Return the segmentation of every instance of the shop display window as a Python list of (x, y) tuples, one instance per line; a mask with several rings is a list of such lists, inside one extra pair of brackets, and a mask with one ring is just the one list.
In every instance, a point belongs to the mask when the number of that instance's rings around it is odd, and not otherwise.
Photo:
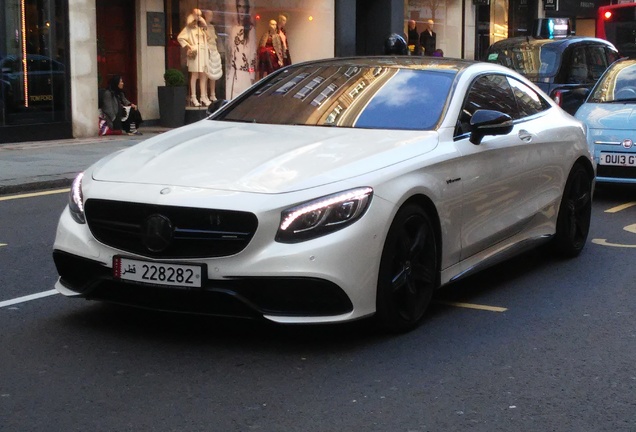
[(68, 85), (64, 12), (61, 0), (0, 0), (0, 7), (5, 13), (0, 16), (0, 65), (1, 69), (0, 92), (0, 126), (24, 125), (68, 121)]
[(167, 5), (167, 33), (169, 38), (166, 55), (166, 67), (182, 70), (187, 77), (189, 107), (204, 107), (217, 99), (233, 99), (261, 78), (287, 65), (322, 58), (334, 57), (334, 1), (316, 0), (170, 0)]
[(443, 0), (414, 0), (405, 2), (404, 15), (405, 19), (404, 24), (404, 34), (411, 55), (416, 55), (443, 56), (447, 45), (448, 8), (447, 1)]

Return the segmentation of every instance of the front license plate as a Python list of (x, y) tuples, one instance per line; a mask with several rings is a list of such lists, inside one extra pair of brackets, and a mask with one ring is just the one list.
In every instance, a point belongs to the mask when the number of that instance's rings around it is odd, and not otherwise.
[(117, 279), (149, 284), (183, 287), (202, 287), (202, 265), (187, 265), (145, 261), (115, 256), (113, 259), (113, 267), (114, 277)]
[(625, 166), (633, 167), (636, 166), (636, 154), (616, 153), (604, 153), (606, 152), (600, 154), (600, 158), (599, 163), (602, 165)]

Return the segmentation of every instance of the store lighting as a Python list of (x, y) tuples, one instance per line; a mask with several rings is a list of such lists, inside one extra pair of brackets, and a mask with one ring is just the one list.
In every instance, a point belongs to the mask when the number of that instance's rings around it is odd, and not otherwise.
[(25, 0), (21, 0), (20, 4), (21, 6), (21, 23), (22, 39), (21, 43), (22, 55), (23, 82), (24, 92), (24, 106), (28, 107), (29, 102), (28, 95), (28, 87), (27, 64), (27, 54), (26, 31), (26, 25)]

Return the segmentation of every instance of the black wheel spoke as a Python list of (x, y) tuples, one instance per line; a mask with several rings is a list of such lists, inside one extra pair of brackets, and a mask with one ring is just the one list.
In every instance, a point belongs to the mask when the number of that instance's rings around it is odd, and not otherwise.
[(413, 286), (413, 281), (409, 285), (409, 289), (407, 289), (407, 293), (405, 297), (405, 307), (402, 309), (408, 320), (413, 320), (418, 318), (418, 314), (421, 313), (421, 290), (419, 290)]
[(424, 245), (427, 240), (427, 238), (425, 226), (419, 225), (417, 228), (417, 230), (412, 239), (412, 243), (409, 249), (409, 254), (411, 258), (415, 257), (421, 253), (424, 249)]
[(435, 271), (429, 263), (425, 263), (419, 264), (419, 263), (414, 265), (413, 271), (416, 276), (417, 274), (417, 281), (423, 284), (430, 284), (435, 282)]
[(408, 282), (408, 276), (407, 271), (403, 266), (391, 280), (391, 290), (394, 294), (398, 292), (403, 291), (406, 286)]

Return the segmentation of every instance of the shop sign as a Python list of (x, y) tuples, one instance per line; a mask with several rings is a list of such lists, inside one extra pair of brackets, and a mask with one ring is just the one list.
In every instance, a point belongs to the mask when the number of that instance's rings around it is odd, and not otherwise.
[(559, 7), (558, 0), (543, 0), (544, 6), (544, 10), (557, 11), (559, 10)]
[(164, 46), (166, 41), (165, 28), (165, 17), (164, 13), (158, 12), (147, 12), (147, 46)]

